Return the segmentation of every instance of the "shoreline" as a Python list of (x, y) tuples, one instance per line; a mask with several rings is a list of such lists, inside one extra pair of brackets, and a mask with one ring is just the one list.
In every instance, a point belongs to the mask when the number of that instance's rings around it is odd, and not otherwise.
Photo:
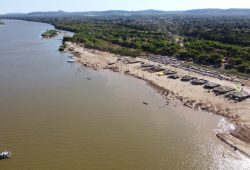
[[(212, 113), (224, 117), (236, 127), (233, 131), (223, 132), (218, 132), (216, 135), (220, 140), (239, 151), (250, 157), (250, 115), (248, 115), (250, 108), (250, 101), (246, 100), (239, 103), (236, 103), (231, 100), (227, 100), (222, 96), (216, 96), (211, 92), (206, 89), (204, 89), (200, 86), (193, 86), (187, 82), (181, 82), (180, 80), (168, 79), (167, 76), (158, 76), (157, 73), (150, 73), (140, 68), (140, 64), (136, 63), (129, 63), (124, 62), (125, 57), (121, 57), (111, 53), (85, 48), (83, 44), (77, 44), (70, 42), (65, 42), (65, 47), (64, 51), (74, 55), (76, 62), (96, 70), (107, 69), (125, 74), (145, 81), (162, 95), (166, 98), (167, 104), (174, 100), (178, 100), (185, 106), (195, 110), (200, 110)], [(189, 75), (204, 79), (223, 85), (235, 87), (235, 83), (223, 80), (220, 80), (206, 76), (203, 76), (180, 69), (172, 66), (161, 64), (139, 57), (135, 60), (148, 64), (161, 65), (163, 68), (175, 71), (179, 75), (183, 76), (188, 74)], [(245, 90), (250, 91), (250, 87), (245, 87)]]

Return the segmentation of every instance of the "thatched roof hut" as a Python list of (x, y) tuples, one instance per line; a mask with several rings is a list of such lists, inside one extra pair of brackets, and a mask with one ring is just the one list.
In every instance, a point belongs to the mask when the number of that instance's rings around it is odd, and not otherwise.
[(151, 70), (156, 66), (152, 65), (148, 65), (147, 67), (142, 67), (143, 72), (144, 71), (148, 71)]
[(220, 94), (224, 94), (235, 90), (235, 89), (230, 87), (224, 86), (221, 86), (214, 88), (214, 90), (213, 90), (215, 94), (219, 95)]
[(231, 92), (226, 96), (229, 97), (231, 99), (238, 101), (242, 101), (247, 99), (250, 98), (250, 94), (248, 92), (242, 91), (233, 91), (235, 92)]
[(211, 89), (221, 86), (219, 84), (211, 82), (207, 82), (204, 86), (205, 89)]
[(124, 57), (120, 58), (121, 61), (126, 64), (134, 64), (142, 62), (140, 61), (139, 61), (133, 58), (127, 57)]
[(180, 77), (176, 74), (171, 74), (173, 75), (168, 76), (168, 78), (173, 79), (178, 79)]
[(156, 72), (164, 71), (166, 69), (159, 67), (155, 67), (152, 69)]
[(141, 64), (141, 68), (153, 67), (155, 65), (149, 64)]
[(127, 64), (136, 64), (142, 62), (134, 59), (129, 59), (127, 62)]
[(165, 70), (164, 73), (166, 75), (176, 74), (176, 72), (171, 70)]
[(160, 71), (164, 71), (166, 69), (156, 66), (151, 66), (153, 67), (149, 67), (145, 69), (147, 71), (151, 73), (160, 72)]
[(208, 82), (206, 81), (208, 80), (201, 79), (195, 79), (191, 81), (191, 84), (196, 85), (203, 85)]
[(181, 78), (181, 81), (185, 81), (186, 82), (190, 81), (197, 78), (187, 75), (184, 76)]

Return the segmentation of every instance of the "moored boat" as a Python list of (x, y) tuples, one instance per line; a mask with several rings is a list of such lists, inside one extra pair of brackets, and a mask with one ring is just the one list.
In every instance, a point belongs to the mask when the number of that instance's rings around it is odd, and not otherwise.
[(74, 63), (76, 61), (73, 59), (68, 59), (69, 64), (70, 63)]
[(8, 159), (11, 158), (11, 152), (9, 151), (3, 151), (5, 152), (1, 152), (0, 155), (0, 160), (4, 159)]

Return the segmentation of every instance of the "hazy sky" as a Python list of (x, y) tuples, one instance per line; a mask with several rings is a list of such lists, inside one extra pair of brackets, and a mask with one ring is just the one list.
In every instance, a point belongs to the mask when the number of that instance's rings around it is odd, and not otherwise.
[(47, 11), (63, 10), (66, 11), (88, 11), (99, 10), (97, 11), (106, 10), (112, 10), (116, 9), (127, 10), (142, 10), (147, 9), (170, 10), (181, 10), (203, 8), (250, 8), (250, 0), (56, 0), (58, 1), (52, 0), (0, 0), (0, 13), (19, 12)]

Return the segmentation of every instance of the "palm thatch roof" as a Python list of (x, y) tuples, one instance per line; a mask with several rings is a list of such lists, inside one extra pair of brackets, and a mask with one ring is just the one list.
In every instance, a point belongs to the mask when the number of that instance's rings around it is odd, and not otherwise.
[(165, 69), (158, 66), (151, 66), (153, 67), (149, 67), (143, 70), (150, 72), (151, 73), (152, 73), (164, 71)]
[(141, 64), (141, 68), (153, 67), (155, 65), (149, 64)]
[(250, 94), (248, 92), (242, 91), (233, 91), (235, 92), (231, 92), (226, 96), (234, 100), (241, 101), (242, 101), (250, 97)]
[(173, 79), (178, 79), (179, 77), (179, 76), (175, 74), (171, 74), (173, 75), (168, 76), (168, 78)]
[(219, 94), (224, 94), (235, 90), (235, 89), (230, 87), (224, 86), (221, 86), (214, 88), (214, 91), (213, 89), (214, 93)]
[(164, 73), (166, 75), (176, 74), (176, 72), (171, 70), (165, 70)]
[(186, 82), (190, 81), (197, 78), (187, 75), (184, 76), (181, 78), (181, 81), (185, 81)]
[(208, 80), (200, 79), (195, 79), (191, 81), (191, 84), (196, 85), (202, 85), (208, 82), (206, 81)]
[(208, 89), (212, 89), (216, 87), (219, 87), (220, 85), (216, 83), (211, 82), (207, 82), (204, 86), (204, 88)]

